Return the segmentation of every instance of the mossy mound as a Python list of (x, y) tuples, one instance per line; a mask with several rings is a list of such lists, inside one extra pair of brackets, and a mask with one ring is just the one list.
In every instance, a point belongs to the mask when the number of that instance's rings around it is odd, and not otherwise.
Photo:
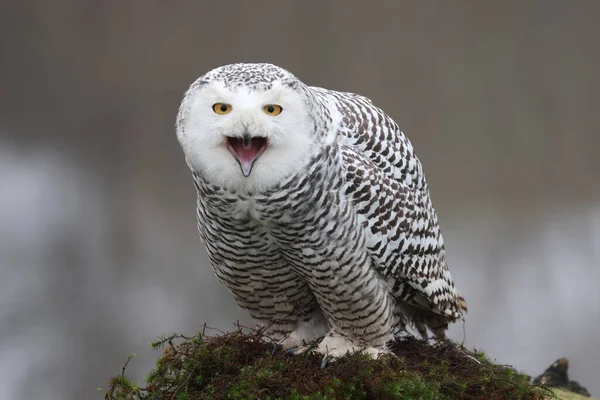
[(295, 399), (333, 399), (539, 399), (551, 397), (551, 393), (544, 388), (529, 384), (529, 377), (516, 371), (511, 367), (494, 364), (480, 352), (472, 352), (449, 341), (431, 343), (411, 337), (400, 337), (392, 348), (396, 357), (384, 356), (374, 360), (361, 353), (350, 354), (331, 362), (323, 370), (321, 366), (322, 356), (309, 351), (302, 355), (272, 354), (273, 344), (261, 340), (259, 333), (245, 333), (241, 331), (217, 336), (205, 336), (185, 337), (177, 334), (151, 344), (156, 348), (165, 346), (155, 368), (148, 376), (146, 386), (142, 387), (126, 378), (124, 366), (122, 374), (111, 379), (104, 399), (111, 400), (171, 399), (184, 400), (209, 399)]

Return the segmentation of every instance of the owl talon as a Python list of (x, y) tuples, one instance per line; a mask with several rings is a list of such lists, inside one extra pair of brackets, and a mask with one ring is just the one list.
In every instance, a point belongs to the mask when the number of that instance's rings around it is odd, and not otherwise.
[(294, 355), (301, 349), (298, 347), (291, 347), (293, 348), (289, 348), (284, 351), (284, 354), (289, 354)]
[(321, 369), (323, 369), (327, 366), (329, 362), (333, 360), (334, 357), (330, 356), (324, 356), (321, 363)]
[(276, 344), (273, 349), (271, 353), (271, 356), (273, 356), (280, 352), (283, 348), (283, 345), (281, 344)]

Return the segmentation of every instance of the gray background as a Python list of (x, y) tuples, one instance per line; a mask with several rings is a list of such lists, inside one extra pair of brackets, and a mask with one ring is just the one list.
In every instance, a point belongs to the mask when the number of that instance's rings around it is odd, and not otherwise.
[[(174, 331), (191, 334), (205, 323), (226, 330), (247, 319), (213, 276), (195, 229), (195, 191), (174, 134), (174, 118), (184, 90), (200, 74), (222, 64), (239, 61), (269, 61), (289, 69), (307, 83), (365, 94), (392, 115), (411, 139), (423, 163), (446, 241), (451, 272), (470, 305), (465, 344), (487, 350), (492, 357), (536, 375), (561, 355), (571, 358), (571, 374), (598, 397), (600, 393), (600, 294), (600, 116), (598, 112), (600, 81), (600, 1), (335, 1), (158, 1), (4, 0), (0, 8), (0, 399), (100, 399), (96, 387), (118, 372), (129, 353), (139, 354), (130, 366), (133, 377), (142, 378), (157, 355), (146, 344), (158, 335)], [(451, 336), (462, 341), (462, 325), (452, 327)]]

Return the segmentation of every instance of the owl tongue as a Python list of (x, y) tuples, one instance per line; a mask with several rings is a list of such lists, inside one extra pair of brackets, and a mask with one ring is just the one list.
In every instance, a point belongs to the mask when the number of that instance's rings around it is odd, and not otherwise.
[(267, 147), (267, 139), (263, 137), (257, 137), (251, 138), (248, 136), (244, 136), (244, 138), (230, 137), (227, 138), (227, 149), (235, 156), (239, 163), (243, 174), (245, 177), (249, 177), (254, 162), (257, 160)]

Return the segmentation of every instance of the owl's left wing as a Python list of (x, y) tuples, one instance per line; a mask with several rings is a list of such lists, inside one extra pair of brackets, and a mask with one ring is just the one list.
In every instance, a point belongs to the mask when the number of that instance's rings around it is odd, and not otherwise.
[(455, 288), (445, 260), (445, 252), (436, 217), (427, 195), (389, 177), (369, 158), (353, 145), (340, 144), (345, 176), (344, 194), (350, 197), (367, 237), (367, 249), (380, 274), (398, 299), (414, 306), (454, 320), (462, 317), (460, 298)]
[(392, 118), (372, 103), (368, 98), (355, 94), (314, 88), (317, 93), (327, 99), (330, 104), (334, 104), (341, 116), (339, 131), (339, 144), (343, 154), (348, 191), (365, 226), (369, 252), (380, 273), (398, 298), (419, 308), (453, 319), (461, 318), (466, 304), (455, 288), (446, 263), (443, 239), (439, 229), (437, 216), (431, 202), (427, 185), (420, 160), (416, 157), (412, 145)]

